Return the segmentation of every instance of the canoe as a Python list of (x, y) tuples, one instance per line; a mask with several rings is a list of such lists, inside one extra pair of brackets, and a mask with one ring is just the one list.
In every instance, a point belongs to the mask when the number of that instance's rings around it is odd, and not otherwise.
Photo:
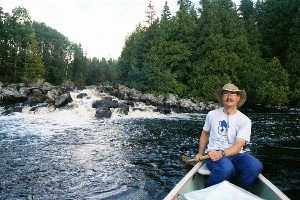
[[(204, 189), (204, 183), (210, 173), (205, 164), (204, 161), (194, 162), (193, 164), (194, 166), (185, 176), (170, 192), (163, 200), (177, 200), (180, 195), (187, 194), (191, 192), (199, 190)], [(273, 184), (266, 178), (261, 174), (260, 174), (258, 178), (250, 187), (247, 191), (263, 199), (272, 200), (289, 200), (289, 198)]]

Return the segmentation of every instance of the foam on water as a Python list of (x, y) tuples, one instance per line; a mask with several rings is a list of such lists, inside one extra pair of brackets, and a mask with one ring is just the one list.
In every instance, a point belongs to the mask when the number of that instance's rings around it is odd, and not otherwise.
[[(93, 89), (86, 89), (70, 92), (71, 97), (73, 101), (68, 104), (67, 108), (56, 108), (53, 106), (41, 107), (31, 112), (32, 107), (27, 107), (23, 108), (23, 114), (39, 116), (48, 118), (55, 121), (60, 121), (60, 120), (73, 122), (80, 121), (95, 119), (95, 115), (96, 109), (92, 107), (92, 103), (105, 97), (110, 96), (105, 93), (100, 93)], [(142, 102), (134, 102), (134, 106), (129, 108), (128, 115), (121, 114), (119, 111), (119, 108), (111, 108), (112, 114), (111, 120), (112, 119), (114, 120), (120, 118), (163, 118), (171, 116), (180, 118), (189, 116), (184, 114), (177, 114), (173, 112), (168, 115), (162, 114), (156, 111), (156, 107), (147, 105)], [(88, 95), (81, 98), (76, 97), (83, 92)], [(114, 97), (112, 98), (120, 103), (123, 101)], [(20, 115), (19, 113), (15, 113), (12, 115)], [(1, 113), (5, 109), (1, 108)]]

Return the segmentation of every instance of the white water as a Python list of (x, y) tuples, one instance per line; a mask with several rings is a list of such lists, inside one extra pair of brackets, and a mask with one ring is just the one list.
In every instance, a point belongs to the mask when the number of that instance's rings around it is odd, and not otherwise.
[[(8, 133), (12, 135), (18, 134), (22, 136), (34, 134), (32, 135), (46, 136), (64, 133), (69, 129), (74, 129), (86, 127), (89, 127), (94, 120), (102, 121), (108, 124), (114, 121), (122, 119), (143, 118), (162, 118), (166, 119), (183, 118), (191, 118), (192, 114), (179, 114), (173, 113), (166, 115), (154, 111), (156, 107), (152, 106), (147, 106), (141, 102), (135, 102), (133, 107), (130, 106), (128, 115), (121, 114), (118, 112), (118, 108), (111, 108), (112, 114), (111, 118), (107, 119), (97, 119), (95, 116), (96, 109), (92, 107), (92, 103), (97, 100), (101, 100), (104, 97), (108, 96), (108, 94), (98, 92), (92, 89), (84, 89), (86, 90), (72, 92), (70, 93), (73, 101), (65, 108), (41, 107), (34, 111), (30, 111), (31, 107), (25, 107), (22, 112), (23, 113), (16, 112), (8, 116), (0, 115), (0, 121), (4, 124), (6, 124), (6, 130), (0, 130), (0, 133)], [(76, 98), (79, 93), (85, 93), (89, 96), (82, 98)], [(0, 112), (4, 112), (4, 109), (0, 107)], [(122, 101), (116, 98), (115, 97), (113, 100)]]
[[(22, 113), (13, 113), (11, 116), (15, 115), (16, 117), (27, 116), (25, 117), (41, 116), (54, 120), (61, 121), (59, 120), (70, 121), (83, 121), (88, 120), (95, 119), (95, 115), (96, 109), (92, 107), (92, 103), (97, 100), (101, 100), (104, 97), (109, 96), (104, 93), (99, 93), (95, 90), (87, 89), (81, 91), (71, 92), (70, 94), (72, 98), (72, 102), (68, 104), (67, 108), (63, 108), (43, 107), (39, 108), (34, 111), (30, 111), (32, 107), (24, 107)], [(138, 110), (133, 111), (133, 109), (131, 106), (130, 109), (129, 116), (136, 117), (159, 115), (159, 114), (153, 112), (154, 107), (148, 106), (142, 103), (135, 103), (135, 107), (145, 111), (142, 112)], [(122, 117), (124, 115), (120, 115), (117, 108), (115, 109), (112, 108), (111, 110), (113, 114), (112, 118), (118, 117)], [(89, 95), (81, 99), (76, 96), (81, 93), (85, 93)], [(3, 107), (0, 107), (0, 113), (5, 111)], [(114, 98), (114, 100), (120, 101), (118, 98)]]

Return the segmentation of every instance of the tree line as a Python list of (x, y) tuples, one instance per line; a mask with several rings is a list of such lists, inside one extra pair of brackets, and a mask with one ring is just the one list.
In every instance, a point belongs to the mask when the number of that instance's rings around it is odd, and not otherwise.
[(118, 61), (118, 65), (122, 79), (128, 85), (142, 90), (163, 93), (171, 92), (183, 96), (191, 96), (203, 101), (215, 100), (214, 91), (225, 83), (232, 82), (246, 90), (249, 98), (247, 102), (251, 104), (268, 104), (272, 105), (299, 104), (300, 94), (300, 68), (300, 2), (296, 0), (288, 0), (282, 1), (272, 0), (258, 1), (254, 4), (251, 0), (241, 0), (239, 8), (230, 0), (201, 0), (198, 8), (189, 0), (178, 0), (179, 9), (173, 17), (166, 1), (161, 18), (156, 17), (150, 2), (146, 13), (147, 19), (145, 24), (140, 24), (136, 29), (127, 39), (121, 55)]
[(108, 81), (115, 82), (116, 70), (116, 61), (112, 59), (108, 59), (88, 58), (82, 48), (81, 44), (72, 43), (69, 39), (59, 32), (43, 23), (32, 21), (26, 8), (18, 7), (12, 10), (12, 14), (4, 13), (2, 7), (0, 7), (0, 82), (11, 83), (27, 82), (35, 78), (40, 78), (55, 85), (61, 84), (65, 80), (72, 80), (77, 86), (90, 85)]
[(193, 97), (203, 102), (215, 101), (214, 91), (226, 83), (231, 82), (246, 90), (248, 97), (247, 104), (252, 105), (258, 104), (271, 105), (299, 105), (300, 95), (300, 0), (257, 0), (254, 4), (253, 0), (241, 0), (239, 8), (230, 0), (200, 0), (198, 8), (189, 0), (178, 0), (178, 10), (172, 15), (166, 0), (164, 8), (159, 18), (151, 1), (146, 9), (146, 20), (137, 24), (136, 28), (126, 39), (121, 55), (117, 60), (91, 59), (87, 58), (80, 45), (71, 42), (59, 32), (41, 23), (31, 21), (28, 12), (23, 8), (16, 8), (11, 16), (0, 9), (0, 66), (1, 70), (0, 81), (5, 82), (13, 82), (26, 81), (36, 77), (43, 78), (50, 83), (58, 84), (67, 79), (74, 81), (77, 86), (95, 84), (108, 81), (114, 84), (122, 84), (146, 92), (158, 94), (172, 93), (181, 97)]

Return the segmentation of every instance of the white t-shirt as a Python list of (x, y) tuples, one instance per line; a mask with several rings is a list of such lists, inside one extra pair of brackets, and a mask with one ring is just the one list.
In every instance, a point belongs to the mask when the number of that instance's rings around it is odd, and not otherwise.
[(208, 112), (203, 129), (205, 131), (210, 132), (208, 147), (208, 149), (213, 149), (218, 150), (227, 148), (235, 144), (236, 138), (241, 138), (248, 142), (250, 141), (251, 129), (251, 120), (245, 115), (239, 111), (233, 115), (228, 115), (223, 112), (224, 107)]

